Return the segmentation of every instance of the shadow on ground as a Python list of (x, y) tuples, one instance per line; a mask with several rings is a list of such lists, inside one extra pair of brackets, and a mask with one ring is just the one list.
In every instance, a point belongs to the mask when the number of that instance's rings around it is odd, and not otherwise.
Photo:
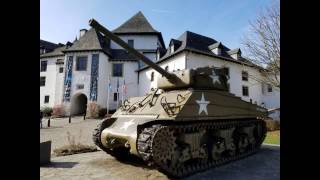
[(50, 168), (72, 168), (77, 164), (79, 163), (77, 162), (50, 162), (49, 164), (43, 165), (39, 167)]
[[(128, 164), (126, 165), (131, 165), (136, 167), (140, 167), (151, 170), (156, 168), (148, 166), (147, 166), (145, 162), (140, 158), (134, 155), (130, 154), (126, 155), (125, 155), (118, 158), (112, 157), (116, 160), (121, 163)], [(101, 160), (100, 163), (103, 163), (103, 160)], [(105, 162), (106, 164), (108, 160), (105, 160)], [(107, 152), (106, 154), (108, 154)]]
[(54, 129), (63, 128), (63, 126), (51, 126), (49, 127), (44, 127), (39, 129)]

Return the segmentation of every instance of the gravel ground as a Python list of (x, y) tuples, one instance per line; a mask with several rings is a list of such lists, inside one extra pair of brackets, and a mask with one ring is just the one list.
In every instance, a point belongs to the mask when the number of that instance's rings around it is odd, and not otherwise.
[[(168, 179), (167, 176), (154, 169), (150, 169), (144, 165), (141, 161), (134, 159), (124, 162), (120, 162), (102, 151), (79, 154), (60, 157), (51, 157), (52, 164), (40, 168), (40, 178), (53, 180), (57, 179), (61, 180), (66, 179), (70, 180), (75, 179), (113, 179), (117, 180), (128, 179)], [(208, 170), (186, 178), (190, 180), (205, 179), (225, 180), (234, 179), (241, 179), (245, 180), (249, 179), (270, 180), (280, 179), (280, 146), (276, 146), (264, 145), (261, 151), (247, 158), (222, 166)], [(91, 139), (92, 131), (101, 120), (86, 119), (84, 121), (82, 117), (74, 117), (71, 124), (68, 123), (68, 118), (51, 119), (51, 127), (47, 128), (47, 120), (43, 121), (44, 128), (40, 130), (40, 142), (51, 140), (52, 142), (52, 151), (57, 148), (68, 144), (68, 132), (75, 137), (76, 142), (79, 142), (86, 145), (94, 145)]]
[(50, 127), (47, 127), (47, 119), (43, 119), (43, 127), (40, 131), (40, 142), (42, 142), (50, 140), (52, 141), (52, 145), (51, 149), (52, 153), (54, 149), (70, 144), (68, 142), (68, 131), (70, 134), (70, 136), (75, 138), (76, 143), (80, 142), (81, 144), (88, 145), (94, 145), (93, 141), (92, 140), (92, 133), (94, 129), (101, 120), (91, 119), (89, 119), (83, 120), (83, 117), (75, 117), (71, 119), (72, 123), (68, 124), (68, 118), (61, 118), (51, 119), (50, 122)]
[[(79, 154), (52, 158), (52, 164), (45, 167), (40, 167), (40, 179), (47, 180), (53, 180), (58, 179), (62, 180), (85, 179), (103, 180), (101, 179), (120, 180), (129, 179), (133, 180), (137, 179), (142, 180), (155, 180), (169, 179), (166, 175), (154, 169), (149, 169), (141, 162), (137, 160), (130, 160), (126, 162), (120, 162), (102, 151)], [(235, 179), (240, 180), (276, 180), (280, 179), (280, 147), (264, 145), (262, 149), (258, 153), (243, 159), (219, 167), (213, 168), (203, 172), (198, 173), (184, 179), (191, 180), (205, 179), (226, 180), (231, 180)]]

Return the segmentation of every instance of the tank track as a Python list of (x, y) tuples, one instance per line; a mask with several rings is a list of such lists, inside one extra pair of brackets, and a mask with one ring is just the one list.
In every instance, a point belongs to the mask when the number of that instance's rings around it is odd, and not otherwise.
[(94, 130), (93, 134), (92, 135), (92, 139), (95, 145), (99, 147), (99, 148), (117, 159), (121, 160), (126, 158), (128, 154), (128, 150), (125, 148), (119, 148), (115, 150), (109, 149), (103, 146), (103, 144), (101, 142), (101, 137), (100, 137), (103, 130), (107, 127), (108, 127), (108, 124), (106, 120), (102, 120), (104, 121), (100, 122)]
[[(198, 172), (203, 171), (207, 169), (219, 166), (223, 164), (243, 158), (254, 153), (258, 150), (266, 136), (266, 131), (265, 122), (261, 120), (253, 119), (248, 120), (243, 120), (211, 122), (191, 123), (184, 123), (162, 124), (154, 124), (143, 127), (140, 131), (137, 141), (137, 146), (138, 152), (144, 161), (150, 166), (155, 166), (161, 171), (173, 177), (184, 177), (192, 174)], [(170, 134), (174, 136), (177, 134), (185, 134), (197, 132), (204, 129), (208, 132), (212, 132), (225, 129), (229, 129), (233, 128), (237, 129), (249, 126), (254, 124), (256, 127), (261, 126), (260, 131), (255, 130), (255, 144), (246, 148), (245, 151), (240, 151), (239, 145), (236, 145), (236, 149), (234, 154), (221, 157), (220, 159), (214, 160), (210, 155), (206, 158), (202, 158), (192, 159), (188, 162), (184, 162), (177, 166), (171, 167), (164, 161), (157, 161), (155, 157), (154, 158), (156, 149), (153, 150), (155, 144), (153, 142), (157, 133), (167, 132), (162, 129), (167, 129), (176, 133)], [(162, 157), (171, 157), (172, 160), (177, 154), (169, 150), (169, 155), (163, 154), (162, 155), (160, 151), (160, 156), (156, 155), (158, 159)], [(163, 135), (164, 138), (162, 142), (167, 142), (176, 139), (173, 137), (169, 137), (170, 135), (167, 133)], [(164, 148), (179, 149), (179, 145), (175, 144), (174, 147), (168, 147), (173, 143), (166, 143)], [(237, 144), (240, 140), (237, 140)]]

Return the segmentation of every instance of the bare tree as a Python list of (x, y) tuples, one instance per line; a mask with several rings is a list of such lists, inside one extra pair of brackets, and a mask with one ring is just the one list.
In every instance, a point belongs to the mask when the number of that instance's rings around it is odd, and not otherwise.
[(256, 20), (250, 23), (250, 29), (248, 35), (247, 33), (242, 41), (245, 51), (247, 54), (247, 59), (256, 64), (266, 68), (263, 72), (264, 77), (265, 77), (263, 81), (276, 87), (280, 88), (280, 8), (277, 0), (271, 7), (267, 8), (260, 14)]

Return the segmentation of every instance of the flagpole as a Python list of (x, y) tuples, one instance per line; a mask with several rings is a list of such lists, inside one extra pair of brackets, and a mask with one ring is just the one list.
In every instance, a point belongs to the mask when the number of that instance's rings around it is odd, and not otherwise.
[(119, 78), (118, 76), (117, 83), (117, 109), (119, 106)]
[(123, 81), (122, 90), (122, 104), (124, 101), (124, 95), (123, 97), (124, 93), (125, 80)]
[(107, 94), (107, 117), (109, 114), (109, 101), (110, 97), (109, 96), (111, 88), (110, 87), (110, 75), (108, 78), (108, 84), (107, 91), (108, 89)]

